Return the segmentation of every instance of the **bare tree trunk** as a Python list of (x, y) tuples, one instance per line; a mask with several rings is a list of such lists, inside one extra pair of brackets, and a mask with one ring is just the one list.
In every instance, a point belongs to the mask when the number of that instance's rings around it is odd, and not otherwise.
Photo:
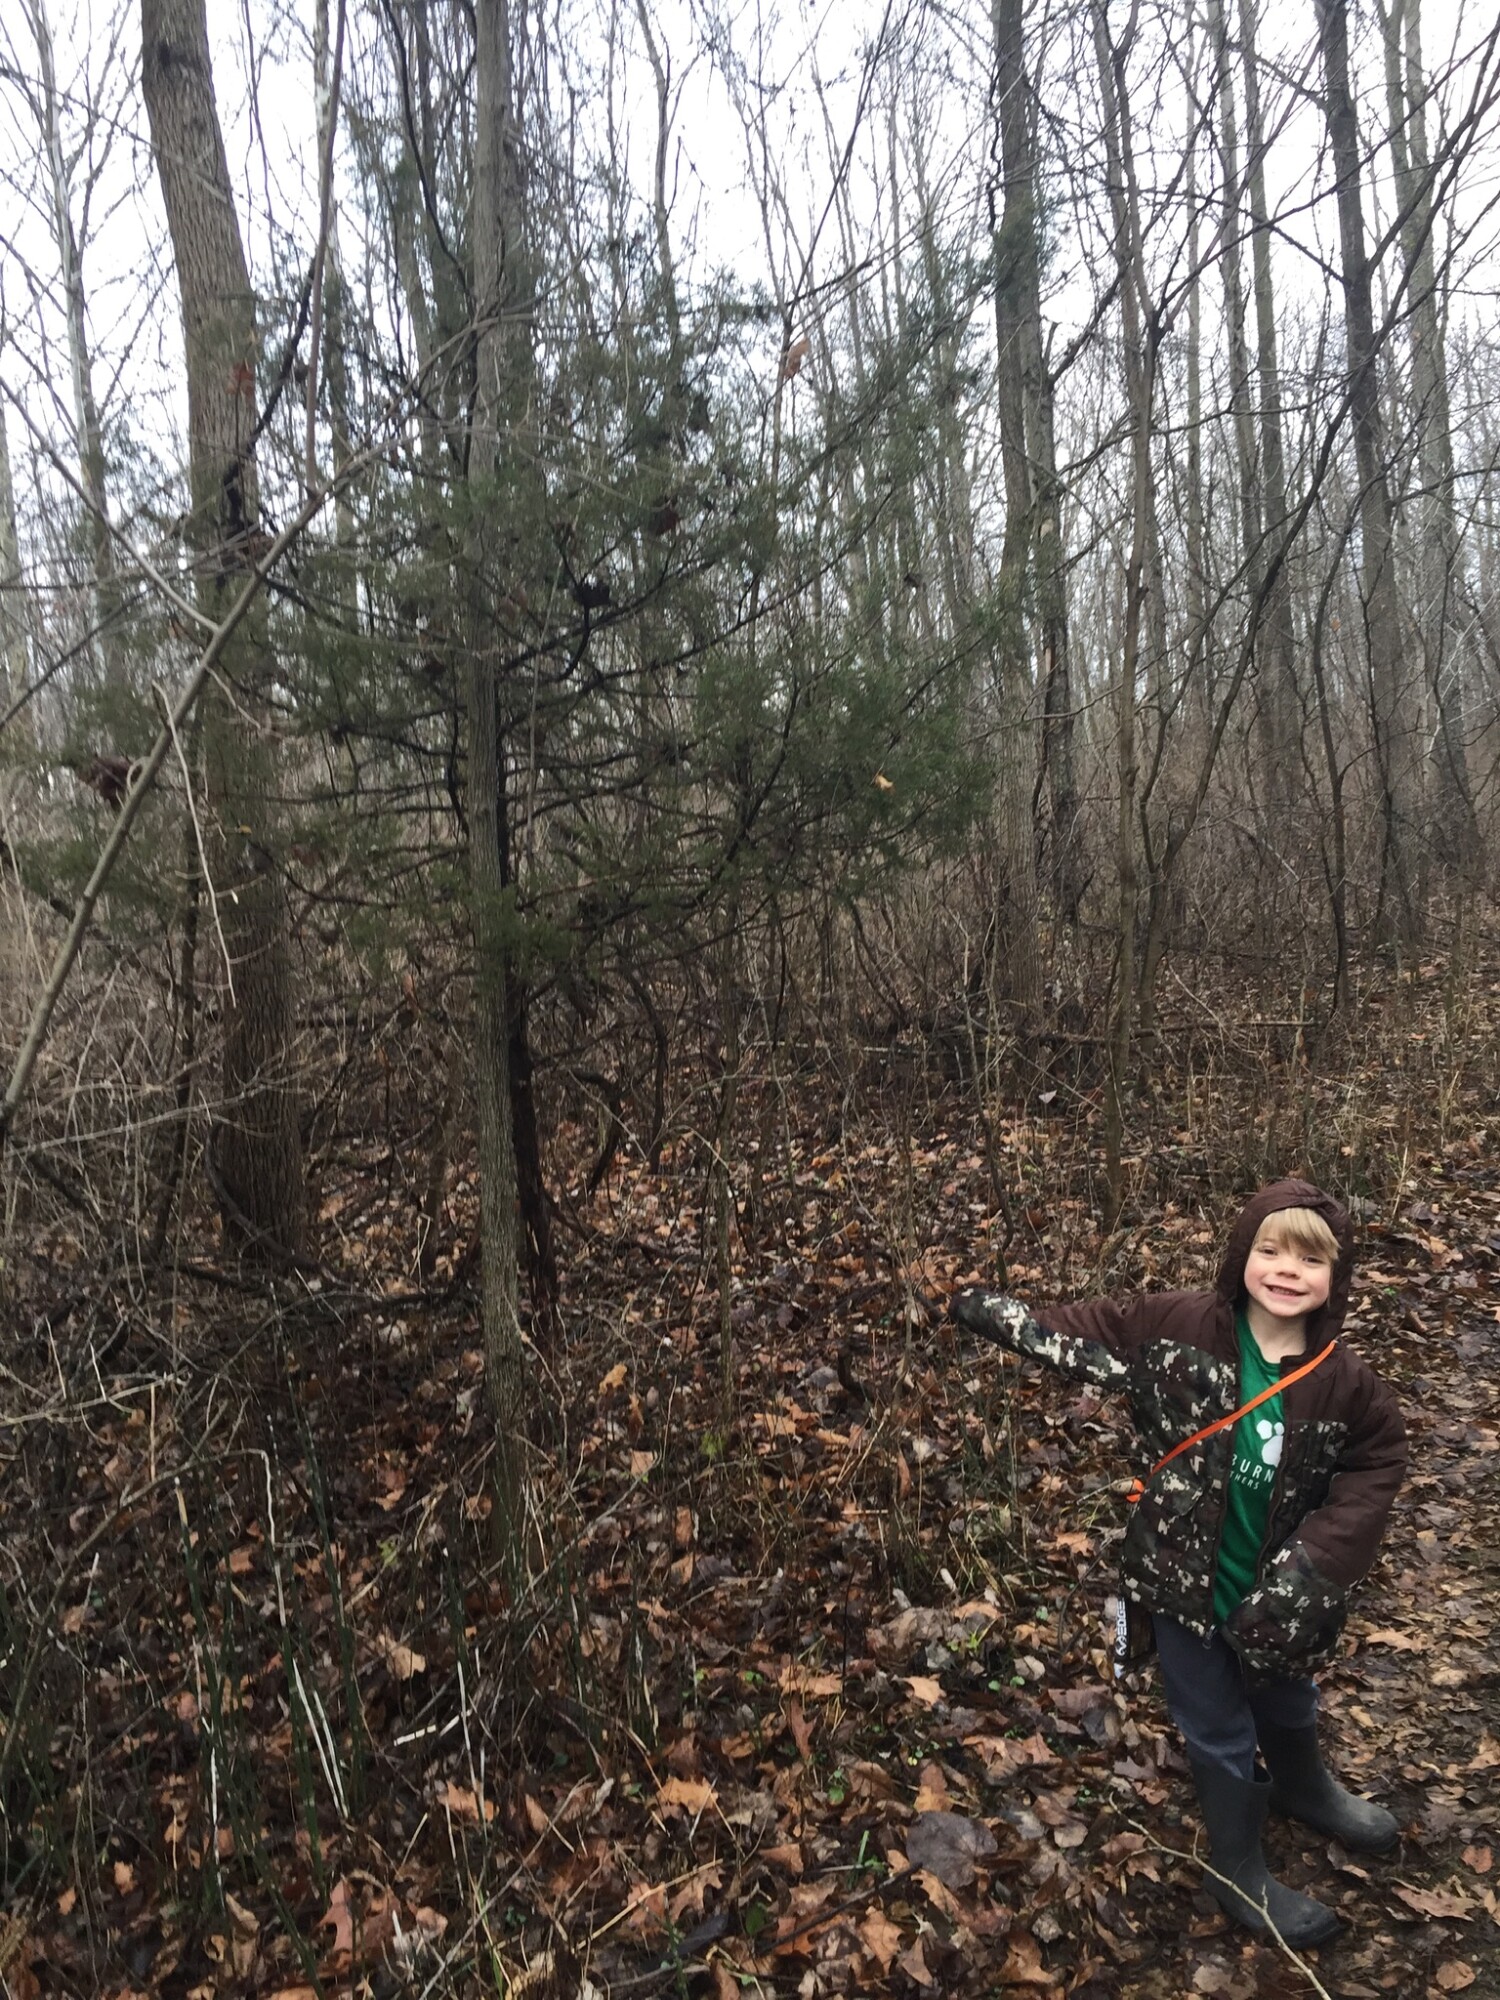
[[(1247, 178), (1252, 230), (1252, 276), (1256, 316), (1260, 462), (1263, 530), (1269, 542), (1280, 542), (1286, 531), (1288, 515), (1275, 302), (1271, 263), (1271, 232), (1265, 181), (1266, 138), (1261, 107), (1254, 0), (1240, 0), (1241, 52), (1245, 91)], [(1268, 801), (1274, 822), (1295, 812), (1300, 764), (1300, 712), (1290, 578), (1286, 561), (1281, 561), (1270, 581), (1260, 653), (1260, 704), (1268, 772)]]
[(1478, 857), (1479, 839), (1465, 746), (1461, 633), (1458, 629), (1460, 555), (1454, 496), (1454, 472), (1445, 349), (1433, 240), (1432, 183), (1425, 115), (1427, 88), (1422, 65), (1419, 0), (1393, 0), (1382, 12), (1391, 153), (1407, 286), (1413, 408), (1418, 440), (1418, 550), (1419, 600), (1415, 615), (1424, 658), (1426, 690), (1437, 726), (1431, 731), (1434, 796), (1430, 822), (1437, 857), (1450, 874), (1470, 878)]
[(1325, 865), (1334, 951), (1331, 1006), (1319, 1039), (1321, 1044), (1333, 1019), (1346, 1013), (1349, 999), (1349, 953), (1347, 845), (1347, 825), (1344, 794), (1345, 765), (1337, 747), (1333, 715), (1324, 663), (1324, 648), (1327, 625), (1327, 604), (1336, 572), (1331, 570), (1312, 627), (1309, 654), (1326, 770), (1328, 775), (1331, 815), (1330, 846), (1325, 848)]
[(733, 1334), (733, 1230), (735, 1219), (732, 1155), (738, 1098), (741, 1046), (737, 973), (737, 913), (732, 906), (723, 936), (716, 950), (717, 1004), (719, 1035), (719, 1101), (714, 1133), (714, 1150), (711, 1172), (711, 1203), (720, 1346), (720, 1424), (726, 1438), (733, 1426), (737, 1402), (736, 1358)]
[[(1187, 424), (1187, 480), (1185, 533), (1187, 557), (1186, 600), (1187, 653), (1190, 660), (1196, 653), (1205, 667), (1208, 659), (1208, 595), (1206, 577), (1206, 541), (1203, 499), (1202, 298), (1200, 223), (1196, 169), (1196, 135), (1190, 133), (1186, 187), (1189, 215), (1188, 267), (1189, 271), (1186, 372)], [(1213, 686), (1201, 686), (1189, 691), (1189, 700), (1206, 712), (1212, 708)], [(1201, 666), (1196, 679), (1201, 684), (1205, 678)]]
[[(288, 915), (280, 863), (271, 729), (260, 725), (273, 670), (263, 606), (256, 606), (224, 650), (221, 669), (236, 691), (235, 705), (214, 695), (204, 715), (207, 776), (216, 829), (213, 863), (221, 872), (219, 907), (233, 975), (224, 992), (222, 1102), (212, 1158), (226, 1231), (253, 1258), (274, 1263), (302, 1251), (306, 1226), (305, 1190), (291, 1062), (293, 1021)], [(255, 310), (214, 96), (203, 0), (142, 0), (143, 88), (179, 280), (186, 340), (191, 504), (188, 537), (197, 559), (199, 601), (210, 618), (221, 619), (252, 563), (261, 534), (254, 450), (257, 344)]]
[[(1004, 293), (1018, 387), (1027, 487), (1026, 575), (1033, 589), (1040, 650), (1043, 712), (1041, 755), (1049, 784), (1051, 886), (1060, 918), (1071, 927), (1079, 921), (1083, 876), (1076, 773), (1066, 565), (1055, 437), (1054, 385), (1046, 358), (1041, 319), (1040, 249), (1032, 87), (1026, 67), (1021, 0), (993, 0), (992, 21), (1004, 196), (1000, 236), (996, 246), (997, 316)], [(1008, 510), (1011, 473), (1006, 472)]]
[(85, 524), (94, 577), (94, 641), (91, 649), (102, 684), (118, 683), (123, 677), (115, 619), (118, 611), (118, 582), (107, 507), (106, 470), (101, 427), (93, 384), (81, 253), (73, 221), (71, 179), (63, 145), (53, 43), (46, 0), (26, 0), (38, 55), (42, 136), (47, 168), (54, 234), (59, 257), (73, 399), (76, 451), (90, 515)]
[(998, 402), (1006, 508), (996, 607), (998, 631), (994, 660), (999, 700), (997, 799), (1000, 846), (996, 907), (1000, 986), (1014, 1010), (1015, 1027), (1023, 1049), (1029, 1048), (1039, 1024), (1042, 1000), (1035, 829), (1031, 804), (1036, 787), (1032, 673), (1027, 634), (1026, 603), (1032, 542), (1034, 498), (1026, 432), (1027, 374), (1034, 365), (1033, 280), (1036, 257), (1034, 200), (1027, 140), (1021, 137), (1027, 117), (1020, 8), (1016, 0), (995, 0), (998, 118), (1005, 164), (1003, 208), (994, 235)]
[(511, 1026), (506, 984), (515, 976), (506, 862), (509, 841), (506, 761), (490, 560), (496, 505), (495, 485), (507, 454), (516, 449), (521, 371), (515, 349), (526, 333), (519, 316), (526, 296), (522, 243), (522, 183), (512, 66), (509, 0), (476, 0), (476, 133), (472, 222), (477, 339), (474, 414), (469, 449), (472, 530), (466, 561), (468, 571), (469, 867), (475, 949), (475, 1077), (481, 1197), (482, 1307), (486, 1373), (496, 1431), (495, 1544), (511, 1560), (518, 1556), (522, 1517), (522, 1441), (530, 1398), (519, 1316), (518, 1190), (511, 1071)]
[[(1242, 273), (1243, 191), (1233, 73), (1223, 0), (1209, 0), (1208, 23), (1214, 60), (1223, 184), (1219, 239), (1224, 282), (1232, 422), (1238, 475), (1242, 563), (1247, 599), (1259, 608), (1265, 573), (1265, 538), (1250, 354), (1246, 334), (1246, 303)], [(1270, 828), (1286, 832), (1290, 800), (1286, 787), (1296, 778), (1295, 743), (1274, 663), (1265, 656), (1275, 648), (1269, 628), (1264, 626), (1258, 647), (1258, 715), (1261, 739), (1261, 799)], [(1270, 888), (1273, 899), (1280, 882), (1278, 870)]]
[[(335, 35), (330, 39), (329, 0), (316, 0), (313, 38), (316, 129), (320, 175), (321, 260), (315, 291), (307, 385), (308, 483), (314, 484), (314, 443), (319, 381), (326, 382), (330, 421), (332, 466), (335, 477), (342, 473), (351, 456), (345, 317), (345, 284), (339, 234), (339, 210), (333, 165), (344, 32), (344, 0), (339, 0)], [(358, 611), (354, 516), (347, 486), (340, 485), (335, 497), (335, 537), (340, 556), (339, 589), (347, 620), (353, 623)]]
[(1137, 751), (1136, 744), (1136, 695), (1140, 667), (1143, 602), (1155, 504), (1151, 462), (1151, 433), (1156, 362), (1154, 321), (1148, 318), (1129, 107), (1122, 54), (1111, 42), (1104, 0), (1093, 0), (1094, 35), (1104, 112), (1104, 134), (1121, 308), (1124, 365), (1132, 428), (1132, 540), (1126, 569), (1124, 631), (1116, 701), (1118, 811), (1117, 816), (1117, 965), (1106, 1102), (1106, 1229), (1116, 1226), (1124, 1197), (1124, 1104), (1133, 1066), (1134, 1009), (1136, 1004), (1135, 939), (1138, 909), (1136, 834)]
[[(20, 560), (4, 401), (0, 398), (0, 676), (0, 715), (7, 714), (28, 683), (28, 622), (25, 611), (25, 583)], [(7, 752), (19, 744), (30, 750), (36, 742), (34, 704), (28, 700), (14, 719), (2, 724)]]
[(1385, 931), (1410, 949), (1420, 940), (1423, 917), (1417, 846), (1422, 817), (1417, 713), (1412, 682), (1403, 658), (1392, 519), (1379, 391), (1370, 270), (1363, 229), (1360, 140), (1348, 73), (1347, 0), (1316, 0), (1325, 87), (1325, 112), (1335, 173), (1343, 281), (1350, 410), (1360, 491), (1358, 503), (1362, 550), (1362, 598), (1373, 742), (1378, 779), (1381, 840), (1380, 910)]

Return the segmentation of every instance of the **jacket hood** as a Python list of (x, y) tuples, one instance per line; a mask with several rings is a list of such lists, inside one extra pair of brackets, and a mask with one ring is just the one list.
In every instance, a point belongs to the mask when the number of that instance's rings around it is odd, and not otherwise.
[(1314, 1353), (1339, 1335), (1348, 1307), (1353, 1267), (1353, 1227), (1348, 1213), (1338, 1201), (1309, 1182), (1288, 1177), (1263, 1187), (1245, 1204), (1230, 1233), (1216, 1287), (1218, 1294), (1232, 1309), (1244, 1297), (1244, 1275), (1249, 1253), (1262, 1224), (1274, 1213), (1293, 1207), (1307, 1207), (1325, 1218), (1338, 1240), (1339, 1254), (1332, 1273), (1328, 1303), (1309, 1316), (1307, 1327), (1307, 1350)]

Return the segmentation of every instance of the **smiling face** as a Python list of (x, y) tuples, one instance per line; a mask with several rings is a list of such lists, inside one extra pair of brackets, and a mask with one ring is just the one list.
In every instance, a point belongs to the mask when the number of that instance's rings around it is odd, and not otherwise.
[(1260, 1230), (1245, 1266), (1244, 1285), (1248, 1298), (1277, 1324), (1299, 1323), (1328, 1302), (1332, 1278), (1332, 1261), (1320, 1250), (1296, 1247), (1278, 1236), (1271, 1221)]

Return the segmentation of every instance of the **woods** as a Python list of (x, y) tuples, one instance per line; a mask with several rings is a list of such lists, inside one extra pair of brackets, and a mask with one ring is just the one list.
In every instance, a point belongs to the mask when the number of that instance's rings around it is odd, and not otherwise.
[[(1500, 25), (1429, 0), (870, 7), (827, 12), (591, 0), (247, 0), (21, 0), (0, 25), (0, 1031), (8, 1086), (0, 1119), (0, 1977), (7, 1993), (652, 1992), (1325, 1991), (1267, 1943), (1182, 1955), (1192, 1890), (1159, 1711), (1107, 1683), (1100, 1638), (1127, 1446), (1115, 1409), (974, 1350), (944, 1311), (964, 1281), (1055, 1299), (1201, 1283), (1213, 1235), (1259, 1179), (1306, 1172), (1350, 1206), (1365, 1238), (1354, 1342), (1422, 1387), (1428, 1452), (1325, 1703), (1343, 1729), (1402, 1737), (1412, 1903), (1346, 1875), (1363, 1927), (1341, 1990), (1482, 1991), (1500, 1957), (1482, 1828), (1494, 1788), (1493, 1461), (1500, 543), (1494, 179), (1500, 136)], [(1422, 1617), (1456, 1591), (1459, 1665), (1437, 1661)], [(1420, 1735), (1436, 1685), (1455, 1740)]]

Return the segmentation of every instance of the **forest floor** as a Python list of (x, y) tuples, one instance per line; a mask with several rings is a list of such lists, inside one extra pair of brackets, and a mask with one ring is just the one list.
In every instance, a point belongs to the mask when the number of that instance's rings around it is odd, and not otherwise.
[[(4, 1865), (0, 1975), (6, 1997), (501, 1993), (536, 2000), (661, 1994), (1223, 1996), (1500, 1994), (1500, 1113), (1500, 964), (1467, 980), (1461, 1022), (1437, 967), (1364, 1001), (1371, 1039), (1324, 1079), (1279, 1059), (1248, 1008), (1214, 1050), (1180, 1036), (1153, 1103), (1138, 1106), (1133, 1202), (1107, 1242), (1097, 1226), (1097, 1095), (1064, 1083), (985, 1118), (972, 1085), (928, 1076), (921, 1052), (870, 1053), (863, 1084), (808, 1075), (766, 1101), (754, 1201), (736, 1248), (732, 1409), (725, 1406), (701, 1164), (622, 1165), (595, 1198), (565, 1205), (565, 1341), (531, 1363), (538, 1432), (524, 1575), (494, 1565), (478, 1312), (460, 1257), (474, 1191), (458, 1177), (449, 1269), (413, 1286), (414, 1169), (386, 1133), (348, 1139), (319, 1161), (320, 1249), (329, 1277), (262, 1295), (217, 1269), (205, 1219), (191, 1270), (164, 1293), (100, 1271), (61, 1223), (17, 1256), (0, 1395)], [(1114, 1687), (1103, 1646), (1129, 1449), (1119, 1408), (954, 1335), (942, 1302), (959, 1282), (999, 1275), (1033, 1301), (1213, 1280), (1226, 1221), (1257, 1179), (1305, 1167), (1355, 1194), (1363, 1244), (1348, 1338), (1399, 1387), (1413, 1437), (1412, 1473), (1322, 1696), (1331, 1760), (1402, 1821), (1399, 1853), (1370, 1862), (1285, 1825), (1270, 1835), (1273, 1865), (1338, 1907), (1344, 1932), (1302, 1964), (1229, 1928), (1200, 1888), (1191, 1788), (1153, 1676)]]

